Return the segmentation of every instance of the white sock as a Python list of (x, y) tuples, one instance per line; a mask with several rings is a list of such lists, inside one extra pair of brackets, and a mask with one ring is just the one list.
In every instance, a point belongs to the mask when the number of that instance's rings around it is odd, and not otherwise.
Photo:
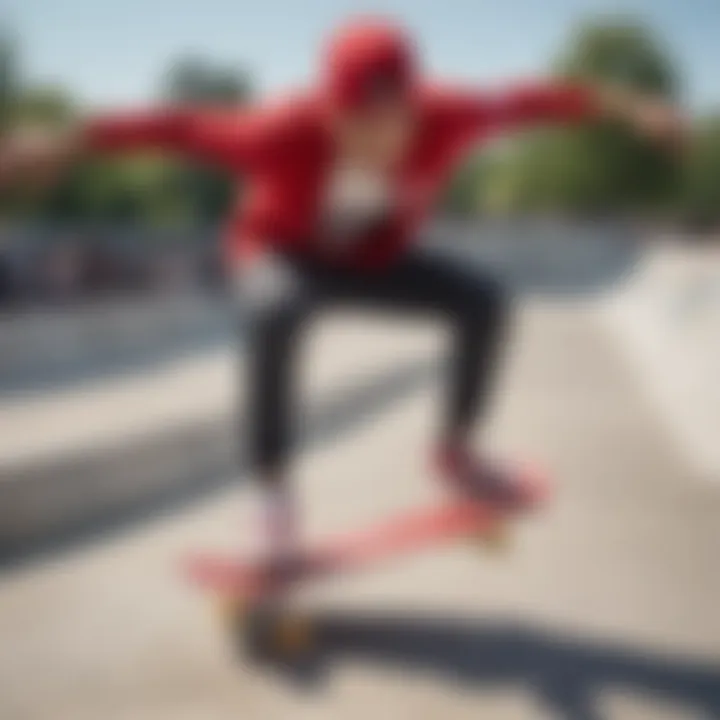
[(296, 523), (294, 498), (288, 488), (282, 484), (274, 484), (263, 491), (262, 501), (263, 507), (263, 525), (261, 529), (268, 552), (272, 556), (287, 556), (294, 550), (297, 539), (296, 534)]

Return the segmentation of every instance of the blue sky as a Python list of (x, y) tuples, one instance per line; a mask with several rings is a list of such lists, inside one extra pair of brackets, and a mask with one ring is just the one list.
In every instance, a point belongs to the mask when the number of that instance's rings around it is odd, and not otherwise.
[(352, 14), (380, 11), (398, 16), (417, 33), (431, 70), (438, 74), (494, 83), (507, 78), (533, 76), (541, 73), (577, 21), (591, 14), (626, 12), (644, 17), (664, 39), (686, 76), (689, 101), (696, 109), (720, 105), (720, 41), (720, 0), (195, 0), (0, 0), (5, 15), (22, 37), (25, 71), (35, 80), (65, 82), (84, 100), (93, 105), (142, 103), (152, 97), (162, 70), (180, 53), (191, 51), (248, 68), (262, 91), (280, 89), (307, 82), (313, 71), (318, 41), (336, 22)]

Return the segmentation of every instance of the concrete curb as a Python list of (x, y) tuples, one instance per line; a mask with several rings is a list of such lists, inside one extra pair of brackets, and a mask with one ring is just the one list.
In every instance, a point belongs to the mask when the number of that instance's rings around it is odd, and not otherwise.
[[(225, 391), (227, 376), (217, 379), (225, 364), (224, 359), (202, 366), (202, 373), (193, 367), (179, 377), (205, 378), (189, 406), (173, 407), (172, 421), (168, 413), (156, 417), (139, 432), (127, 432), (118, 418), (113, 418), (121, 439), (99, 441), (96, 437), (45, 453), (23, 452), (0, 462), (0, 559), (15, 557), (58, 538), (80, 534), (84, 529), (132, 516), (156, 505), (191, 496), (238, 478), (244, 471), (243, 449), (238, 447), (243, 420), (234, 418), (234, 404)], [(435, 353), (427, 350), (436, 344), (431, 334), (408, 332), (404, 338), (379, 332), (378, 338), (393, 337), (394, 343), (382, 342), (378, 352), (366, 357), (367, 366), (348, 383), (343, 379), (345, 354), (358, 359), (358, 343), (365, 343), (368, 335), (361, 327), (350, 330), (342, 343), (345, 351), (329, 359), (326, 354), (309, 368), (312, 404), (298, 419), (298, 442), (304, 444), (334, 438), (432, 380), (439, 369)], [(146, 385), (139, 383), (135, 396), (149, 391)], [(127, 408), (137, 407), (137, 398), (131, 397)], [(168, 394), (166, 385), (157, 388)], [(172, 405), (169, 395), (163, 401)]]
[(147, 436), (129, 439), (117, 446), (61, 458), (52, 457), (3, 468), (0, 478), (0, 557), (12, 556), (45, 539), (85, 525), (191, 489), (197, 490), (237, 473), (236, 449), (231, 436), (232, 423), (230, 418), (218, 416), (215, 420), (192, 422)]
[(135, 372), (154, 363), (222, 344), (231, 333), (232, 323), (228, 307), (220, 298), (195, 292), (137, 299), (110, 300), (90, 306), (62, 307), (51, 310), (30, 310), (12, 315), (0, 315), (0, 396), (50, 389), (67, 382), (83, 382), (93, 377), (112, 377), (121, 372)]

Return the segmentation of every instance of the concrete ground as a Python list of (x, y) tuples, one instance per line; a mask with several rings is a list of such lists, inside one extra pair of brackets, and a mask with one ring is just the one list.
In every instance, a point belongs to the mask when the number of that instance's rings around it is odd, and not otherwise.
[[(0, 712), (1, 720), (180, 720), (321, 718), (476, 719), (601, 718), (651, 720), (720, 717), (720, 485), (698, 481), (683, 465), (672, 441), (639, 390), (620, 353), (592, 312), (575, 305), (533, 303), (523, 312), (491, 428), (491, 444), (500, 451), (536, 458), (548, 467), (558, 488), (553, 504), (519, 531), (513, 552), (491, 557), (466, 544), (451, 545), (309, 589), (299, 600), (315, 612), (327, 640), (319, 646), (313, 682), (305, 685), (280, 668), (259, 668), (237, 659), (206, 601), (184, 584), (177, 565), (186, 549), (251, 547), (255, 524), (252, 488), (229, 484), (194, 502), (24, 565), (6, 568), (0, 576)], [(352, 401), (304, 447), (298, 480), (310, 538), (362, 525), (433, 496), (425, 455), (433, 431), (440, 388), (435, 379), (436, 338), (429, 331), (367, 326), (361, 322), (326, 332), (308, 357), (309, 388), (333, 374)], [(352, 393), (357, 383), (366, 388), (362, 396)]]
[(666, 421), (667, 430), (681, 445), (684, 462), (698, 474), (714, 479), (720, 478), (720, 384), (717, 380), (717, 369), (720, 362), (720, 248), (715, 244), (694, 246), (675, 242), (671, 237), (664, 242), (656, 241), (653, 249), (619, 293), (611, 293), (604, 309), (609, 328), (618, 338), (631, 364), (635, 366), (642, 387)]

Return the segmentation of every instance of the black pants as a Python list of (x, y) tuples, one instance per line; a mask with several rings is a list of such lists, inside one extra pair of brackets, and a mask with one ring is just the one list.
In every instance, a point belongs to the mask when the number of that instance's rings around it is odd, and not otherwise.
[(300, 259), (276, 258), (249, 279), (245, 294), (249, 316), (249, 346), (248, 371), (250, 452), (253, 466), (264, 477), (276, 477), (286, 464), (290, 446), (297, 344), (306, 320), (319, 310), (344, 306), (417, 313), (446, 320), (454, 330), (445, 423), (448, 434), (470, 428), (486, 402), (506, 322), (507, 304), (500, 286), (494, 279), (458, 258), (425, 250), (417, 250), (404, 257), (399, 263), (380, 273), (370, 274), (323, 265)]

